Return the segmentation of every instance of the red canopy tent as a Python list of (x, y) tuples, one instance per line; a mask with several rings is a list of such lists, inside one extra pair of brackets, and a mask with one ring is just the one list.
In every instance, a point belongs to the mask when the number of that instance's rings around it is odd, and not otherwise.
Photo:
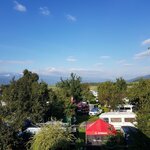
[(87, 123), (86, 130), (86, 135), (99, 135), (103, 136), (104, 134), (104, 136), (111, 135), (115, 135), (117, 133), (113, 125), (110, 124), (106, 122), (101, 119), (98, 119), (98, 120), (92, 123), (88, 124)]
[(110, 124), (106, 122), (101, 119), (98, 119), (98, 120), (92, 123), (88, 124), (87, 123), (86, 130), (86, 143), (89, 144), (96, 145), (100, 145), (104, 142), (107, 141), (110, 135), (115, 135), (117, 133), (113, 125)]

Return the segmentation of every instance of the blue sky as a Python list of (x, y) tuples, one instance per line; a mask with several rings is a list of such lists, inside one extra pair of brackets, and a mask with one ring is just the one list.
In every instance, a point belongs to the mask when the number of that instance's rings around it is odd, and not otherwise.
[(0, 73), (14, 72), (19, 73), (23, 71), (26, 68), (37, 73), (42, 75), (65, 76), (72, 72), (76, 73), (82, 77), (89, 77), (113, 79), (121, 76), (127, 79), (142, 75), (150, 74), (150, 50), (147, 49), (150, 45), (150, 12), (149, 8), (150, 4), (150, 0), (15, 0), (1, 0), (0, 11)]

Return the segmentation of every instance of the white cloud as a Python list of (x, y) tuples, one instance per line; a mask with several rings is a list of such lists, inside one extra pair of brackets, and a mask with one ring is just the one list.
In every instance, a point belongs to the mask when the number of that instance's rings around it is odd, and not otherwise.
[[(82, 77), (98, 77), (102, 75), (104, 75), (102, 70), (100, 69), (93, 69), (77, 68), (61, 68), (49, 67), (41, 70), (35, 71), (33, 72), (36, 72), (41, 75), (45, 75), (50, 76), (48, 75), (58, 76), (62, 76), (66, 77), (64, 76), (69, 76), (72, 72), (77, 74), (78, 75)], [(105, 76), (102, 77), (106, 77), (106, 73)], [(108, 76), (108, 73), (107, 74)]]
[(15, 64), (24, 65), (22, 64), (26, 65), (24, 64), (30, 64), (34, 62), (30, 61), (26, 61), (14, 60), (0, 60), (0, 64)]
[(10, 74), (6, 74), (2, 76), (8, 77), (12, 76)]
[(34, 70), (34, 72), (39, 73), (37, 74), (49, 76), (50, 75), (59, 76), (66, 75), (67, 72), (65, 68), (58, 68), (52, 67), (48, 67), (43, 69), (38, 70)]
[(47, 16), (50, 15), (50, 11), (49, 11), (48, 7), (40, 7), (39, 10), (40, 8), (40, 13), (43, 15)]
[(48, 67), (46, 70), (50, 73), (51, 72), (55, 72), (56, 70), (56, 68), (52, 67)]
[(22, 12), (26, 12), (27, 10), (25, 6), (21, 4), (16, 1), (14, 1), (15, 6), (14, 7), (15, 10)]
[(77, 20), (76, 17), (69, 14), (66, 15), (67, 20), (74, 22), (78, 21)]
[(71, 62), (76, 62), (78, 60), (76, 59), (72, 56), (69, 56), (66, 60), (66, 61)]
[(130, 63), (127, 63), (127, 60), (123, 59), (116, 61), (116, 63), (122, 66), (129, 67), (130, 67), (134, 65)]
[(147, 50), (137, 54), (135, 54), (134, 59), (140, 59), (150, 56), (150, 49)]
[(110, 56), (106, 55), (102, 56), (99, 57), (102, 59), (110, 59)]
[(143, 45), (145, 45), (150, 44), (150, 39), (147, 39), (143, 41), (142, 44)]

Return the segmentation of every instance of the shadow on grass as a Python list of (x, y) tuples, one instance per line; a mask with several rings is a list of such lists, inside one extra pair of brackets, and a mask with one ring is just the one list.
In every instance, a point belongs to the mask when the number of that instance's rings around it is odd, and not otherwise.
[(90, 118), (89, 115), (78, 115), (77, 118), (77, 124), (80, 124), (84, 122), (87, 122), (89, 119)]
[(77, 124), (80, 124), (84, 122), (93, 122), (97, 120), (98, 118), (99, 120), (99, 115), (95, 116), (83, 115), (78, 115), (77, 118)]

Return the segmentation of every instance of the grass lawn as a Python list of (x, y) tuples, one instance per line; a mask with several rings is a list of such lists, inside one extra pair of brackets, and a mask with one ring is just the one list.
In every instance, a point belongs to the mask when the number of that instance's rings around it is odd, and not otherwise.
[(92, 122), (97, 120), (98, 118), (99, 120), (99, 116), (100, 115), (96, 116), (82, 115), (81, 115), (77, 117), (77, 123), (78, 125), (84, 122)]
[(48, 89), (51, 89), (55, 91), (57, 88), (55, 85), (48, 85)]

